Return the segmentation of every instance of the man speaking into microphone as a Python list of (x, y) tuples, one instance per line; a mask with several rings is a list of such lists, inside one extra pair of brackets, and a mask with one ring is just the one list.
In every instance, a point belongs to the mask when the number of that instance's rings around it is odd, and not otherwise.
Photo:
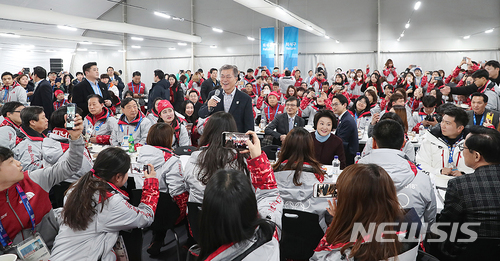
[(234, 118), (239, 132), (244, 133), (250, 130), (254, 131), (254, 120), (252, 108), (252, 99), (246, 94), (238, 90), (236, 87), (239, 72), (237, 67), (233, 65), (228, 65), (226, 64), (220, 68), (220, 80), (222, 91), (218, 89), (211, 91), (207, 97), (211, 97), (208, 101), (203, 104), (198, 113), (200, 117), (205, 118), (215, 112), (224, 111), (231, 114)]

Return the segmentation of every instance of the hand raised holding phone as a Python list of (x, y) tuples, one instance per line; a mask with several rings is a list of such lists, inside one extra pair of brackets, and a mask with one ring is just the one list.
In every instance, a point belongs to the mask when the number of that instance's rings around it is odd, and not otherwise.
[(259, 157), (262, 153), (260, 142), (260, 141), (257, 135), (254, 131), (248, 131), (247, 130), (246, 135), (249, 135), (251, 137), (250, 139), (246, 141), (247, 147), (248, 145), (248, 150), (250, 153), (250, 157), (253, 158)]
[(152, 164), (148, 164), (144, 166), (146, 166), (149, 167), (143, 171), (144, 173), (144, 178), (154, 178), (156, 177), (156, 173), (154, 169), (154, 167)]

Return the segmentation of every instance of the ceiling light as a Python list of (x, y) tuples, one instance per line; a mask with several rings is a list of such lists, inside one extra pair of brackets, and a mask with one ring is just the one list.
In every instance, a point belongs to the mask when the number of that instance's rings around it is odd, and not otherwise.
[(494, 28), (488, 30), (486, 30), (485, 33), (492, 33), (494, 30)]
[(400, 37), (404, 37), (404, 33), (401, 33)]
[(176, 50), (176, 48), (174, 47), (169, 47), (169, 50)]
[(222, 29), (216, 28), (215, 27), (211, 29), (215, 32), (221, 33), (224, 31)]
[(125, 50), (118, 50), (118, 52), (125, 53), (127, 51)]
[(410, 27), (410, 23), (406, 23), (405, 26), (406, 30), (407, 29)]
[(79, 42), (79, 44), (86, 45), (92, 45), (92, 42), (86, 41), (81, 41), (83, 42)]
[(47, 53), (53, 53), (57, 51), (54, 50), (46, 50)]
[(95, 51), (90, 51), (89, 54), (97, 54), (97, 52)]
[(399, 43), (400, 39), (400, 38), (398, 38), (397, 40)]
[(188, 44), (184, 42), (179, 42), (178, 45), (181, 46), (185, 46)]
[(87, 49), (85, 48), (78, 48), (75, 50), (80, 51), (87, 51)]
[(417, 1), (414, 6), (414, 10), (418, 10), (419, 9), (421, 5), (421, 1)]
[(132, 40), (139, 41), (143, 41), (144, 39), (145, 38), (137, 37), (131, 37)]
[(254, 41), (255, 39), (255, 38), (248, 36), (247, 39), (251, 41)]
[(463, 39), (465, 39), (465, 40), (470, 38), (472, 36), (468, 35), (466, 36), (464, 36)]
[(72, 27), (64, 25), (58, 25), (57, 27), (60, 29), (72, 31), (77, 31), (77, 28)]
[(313, 27), (311, 26), (309, 26), (308, 25), (307, 30), (312, 31), (313, 31)]
[(335, 41), (338, 45), (340, 42), (339, 40), (335, 40)]
[(164, 13), (155, 11), (154, 14), (161, 17), (168, 19), (172, 18), (171, 17), (171, 16)]
[(131, 45), (132, 48), (140, 49), (141, 47), (142, 46), (135, 45)]
[(5, 37), (16, 38), (20, 38), (20, 35), (17, 35), (13, 33), (0, 33), (0, 36)]
[(173, 17), (172, 19), (178, 21), (184, 21), (184, 18), (177, 17)]
[(324, 36), (326, 39), (330, 39), (330, 37), (326, 35)]
[(217, 48), (217, 46), (215, 45), (211, 45), (210, 48)]

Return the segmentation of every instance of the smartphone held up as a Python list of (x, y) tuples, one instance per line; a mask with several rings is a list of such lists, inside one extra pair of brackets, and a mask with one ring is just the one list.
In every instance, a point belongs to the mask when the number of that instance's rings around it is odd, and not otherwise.
[(327, 197), (329, 198), (331, 197), (336, 198), (337, 196), (337, 192), (336, 183), (315, 183), (313, 187), (313, 197), (319, 197), (323, 198)]
[(73, 129), (75, 125), (76, 109), (76, 105), (75, 103), (71, 103), (67, 105), (66, 120), (66, 129), (69, 130), (73, 130)]
[(227, 147), (240, 150), (244, 150), (248, 149), (247, 143), (246, 142), (247, 140), (251, 140), (251, 136), (244, 133), (228, 132), (223, 132), (222, 135), (222, 140), (223, 144), (221, 144), (225, 147)]

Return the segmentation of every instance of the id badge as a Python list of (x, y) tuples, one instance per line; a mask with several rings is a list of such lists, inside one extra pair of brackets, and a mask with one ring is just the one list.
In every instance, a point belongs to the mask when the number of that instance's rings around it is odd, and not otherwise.
[(117, 240), (114, 246), (113, 245), (113, 250), (115, 253), (117, 259), (115, 260), (120, 261), (129, 261), (129, 260), (125, 244), (124, 245), (123, 237), (120, 235)]
[(37, 232), (35, 235), (28, 238), (17, 245), (17, 253), (19, 257), (23, 260), (28, 261), (48, 261), (50, 258), (50, 253), (44, 241)]

